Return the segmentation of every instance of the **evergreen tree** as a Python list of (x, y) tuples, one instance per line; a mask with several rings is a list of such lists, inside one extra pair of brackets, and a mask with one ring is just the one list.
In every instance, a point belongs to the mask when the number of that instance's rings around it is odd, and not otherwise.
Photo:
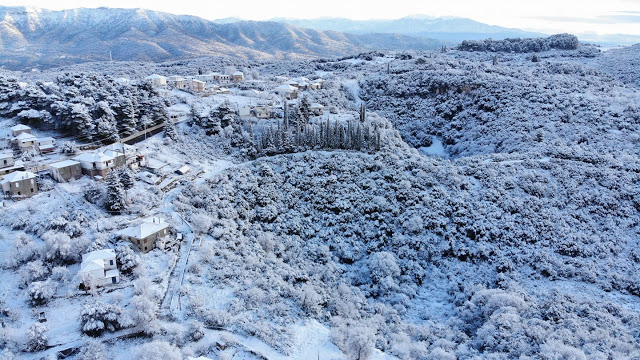
[(128, 168), (124, 167), (119, 173), (120, 181), (124, 189), (127, 190), (132, 189), (135, 184), (135, 180), (132, 173), (130, 172)]
[(166, 123), (164, 130), (165, 140), (167, 140), (171, 142), (176, 142), (178, 139), (178, 135), (177, 130), (175, 124), (170, 118)]
[(301, 120), (303, 126), (309, 123), (311, 115), (311, 105), (309, 101), (307, 96), (303, 96), (300, 101), (298, 108), (298, 112), (300, 115), (300, 122)]
[(125, 197), (126, 197), (125, 189), (117, 172), (113, 171), (107, 175), (107, 190), (105, 204), (106, 210), (114, 214), (119, 214), (125, 209), (126, 205)]

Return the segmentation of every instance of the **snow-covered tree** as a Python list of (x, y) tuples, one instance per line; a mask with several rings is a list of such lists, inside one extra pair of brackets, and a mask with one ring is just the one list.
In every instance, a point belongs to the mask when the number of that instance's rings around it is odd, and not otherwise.
[(125, 318), (124, 309), (117, 305), (111, 304), (107, 304), (100, 302), (96, 302), (93, 304), (84, 305), (81, 315), (82, 332), (91, 336), (99, 336), (105, 331), (114, 331), (124, 327), (130, 326), (130, 321)]
[(48, 342), (47, 330), (46, 326), (40, 323), (35, 323), (30, 326), (27, 332), (26, 337), (27, 342), (26, 345), (26, 350), (32, 352), (44, 350), (47, 346)]
[(161, 341), (157, 340), (152, 342), (146, 343), (138, 347), (135, 352), (135, 358), (139, 360), (155, 360), (159, 359), (170, 360), (182, 360), (182, 355), (179, 349), (173, 346), (165, 341)]
[(140, 263), (140, 258), (129, 245), (120, 245), (116, 247), (116, 259), (122, 273), (129, 273)]
[(53, 298), (56, 290), (56, 284), (54, 281), (48, 280), (46, 281), (35, 281), (30, 284), (28, 289), (28, 293), (30, 301), (33, 306), (46, 304), (49, 300)]
[(107, 353), (104, 346), (101, 341), (94, 339), (89, 339), (81, 346), (80, 350), (74, 359), (81, 360), (107, 360), (108, 358)]
[(126, 209), (126, 196), (125, 189), (120, 178), (119, 174), (115, 171), (111, 171), (107, 176), (106, 182), (107, 186), (105, 204), (106, 210), (113, 214), (119, 214)]

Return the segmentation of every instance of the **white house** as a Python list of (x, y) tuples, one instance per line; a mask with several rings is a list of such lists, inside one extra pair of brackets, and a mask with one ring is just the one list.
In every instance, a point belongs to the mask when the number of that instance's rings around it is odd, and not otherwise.
[(166, 87), (167, 85), (167, 78), (164, 76), (156, 74), (153, 74), (149, 76), (144, 79), (150, 81), (153, 86), (156, 87)]
[(17, 144), (20, 149), (23, 150), (30, 148), (35, 146), (37, 142), (37, 137), (27, 132), (23, 132), (18, 134), (15, 138)]
[(82, 176), (82, 172), (81, 163), (77, 161), (71, 160), (64, 160), (49, 165), (50, 171), (50, 176), (58, 182), (66, 182), (72, 179), (78, 179)]
[(278, 86), (275, 90), (275, 91), (278, 95), (283, 96), (287, 99), (292, 100), (297, 98), (297, 91), (298, 91), (297, 87), (293, 86), (289, 84), (285, 84)]
[(238, 71), (237, 71), (232, 74), (232, 79), (234, 83), (236, 83), (244, 81), (244, 75), (242, 72)]
[(110, 172), (112, 168), (116, 166), (116, 162), (114, 156), (107, 155), (103, 152), (89, 152), (78, 155), (72, 159), (80, 163), (81, 167), (84, 174), (90, 176), (100, 176), (104, 177)]
[(13, 152), (9, 150), (3, 150), (0, 154), (0, 168), (4, 168), (13, 166), (15, 163), (13, 155)]
[(162, 218), (156, 217), (150, 217), (142, 220), (142, 222), (138, 225), (127, 228), (120, 231), (119, 234), (126, 238), (138, 247), (143, 253), (147, 253), (156, 247), (156, 241), (168, 235), (169, 235), (169, 225)]
[(248, 117), (252, 115), (252, 110), (250, 106), (249, 105), (245, 105), (239, 108), (239, 113), (238, 113), (240, 117)]
[(222, 84), (229, 84), (231, 81), (231, 75), (220, 74), (218, 78), (218, 82), (219, 82)]
[(190, 82), (190, 89), (191, 91), (196, 93), (200, 93), (205, 91), (205, 82), (200, 80), (194, 79), (193, 78)]
[(212, 83), (214, 79), (213, 73), (209, 73), (211, 74), (206, 74), (196, 75), (195, 78), (196, 79), (203, 82), (208, 83)]
[(167, 84), (175, 88), (184, 90), (189, 88), (189, 85), (186, 79), (180, 76), (177, 76), (173, 75), (175, 76), (169, 76), (167, 79)]
[(324, 106), (318, 103), (312, 103), (310, 107), (311, 112), (315, 115), (318, 116), (323, 114), (323, 112)]
[(256, 105), (253, 109), (253, 111), (254, 115), (258, 118), (263, 119), (271, 118), (272, 116), (272, 109), (270, 105)]
[(101, 286), (118, 283), (120, 279), (120, 274), (117, 268), (116, 255), (114, 250), (110, 249), (103, 249), (90, 252), (82, 256), (81, 270), (79, 272), (85, 286), (85, 287), (96, 286)]
[(12, 135), (13, 137), (17, 137), (19, 134), (24, 133), (30, 134), (31, 132), (31, 128), (28, 126), (21, 124), (19, 124), (12, 127), (11, 126)]
[(36, 142), (38, 147), (38, 149), (41, 153), (50, 152), (54, 150), (55, 148), (55, 139), (51, 137), (44, 137), (42, 138), (37, 138)]

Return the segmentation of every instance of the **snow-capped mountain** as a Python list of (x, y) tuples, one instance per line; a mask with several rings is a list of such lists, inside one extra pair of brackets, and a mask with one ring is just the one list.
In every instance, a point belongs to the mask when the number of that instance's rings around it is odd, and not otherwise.
[(486, 24), (466, 18), (454, 17), (434, 17), (422, 15), (414, 15), (398, 19), (360, 20), (354, 20), (343, 18), (295, 19), (276, 18), (272, 20), (307, 28), (322, 30), (331, 30), (358, 34), (373, 33), (391, 33), (415, 36), (425, 36), (446, 41), (478, 40), (490, 37), (496, 39), (511, 37), (536, 37), (544, 35), (538, 33), (528, 32), (518, 29), (508, 28)]
[(127, 60), (158, 61), (212, 55), (228, 55), (246, 58), (258, 58), (281, 57), (287, 54), (292, 57), (306, 57), (343, 55), (374, 48), (379, 49), (427, 49), (440, 47), (442, 42), (399, 35), (362, 36), (329, 31), (303, 29), (283, 23), (246, 21), (220, 24), (197, 17), (177, 15), (141, 9), (77, 9), (58, 11), (21, 7), (0, 7), (0, 50), (3, 54), (0, 65), (14, 69), (62, 65), (87, 61), (106, 60)]

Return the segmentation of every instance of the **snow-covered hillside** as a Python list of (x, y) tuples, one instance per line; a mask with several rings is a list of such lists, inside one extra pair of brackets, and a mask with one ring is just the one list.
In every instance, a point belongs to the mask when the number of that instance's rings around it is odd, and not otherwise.
[[(632, 48), (603, 53), (581, 49), (540, 51), (534, 63), (531, 54), (468, 52), (372, 52), (346, 58), (309, 61), (257, 61), (210, 58), (160, 64), (131, 63), (89, 64), (31, 74), (4, 72), (0, 78), (4, 133), (19, 120), (31, 123), (35, 132), (48, 131), (81, 142), (70, 130), (72, 118), (81, 124), (114, 123), (104, 134), (119, 133), (136, 114), (172, 118), (164, 132), (137, 143), (137, 155), (148, 160), (146, 169), (115, 171), (102, 183), (86, 177), (59, 185), (43, 174), (38, 180), (41, 193), (21, 201), (6, 199), (0, 209), (0, 347), (5, 358), (41, 359), (69, 352), (74, 359), (181, 359), (192, 355), (217, 359), (632, 359), (640, 357), (640, 250), (640, 96)], [(244, 72), (248, 78), (222, 93), (197, 94), (174, 89), (153, 90), (143, 79), (150, 73), (192, 75), (199, 71)], [(114, 248), (122, 275), (118, 284), (82, 291), (78, 274), (82, 252)], [(171, 227), (172, 235), (147, 254), (138, 251), (118, 233), (152, 215), (164, 218)], [(301, 83), (322, 78), (322, 88), (301, 90), (299, 99), (287, 102), (273, 90), (285, 83)], [(81, 103), (88, 115), (80, 120), (60, 110)], [(27, 153), (22, 160), (36, 168), (51, 157)], [(266, 119), (246, 111), (257, 104), (271, 109)], [(127, 98), (137, 100), (123, 107)]]

